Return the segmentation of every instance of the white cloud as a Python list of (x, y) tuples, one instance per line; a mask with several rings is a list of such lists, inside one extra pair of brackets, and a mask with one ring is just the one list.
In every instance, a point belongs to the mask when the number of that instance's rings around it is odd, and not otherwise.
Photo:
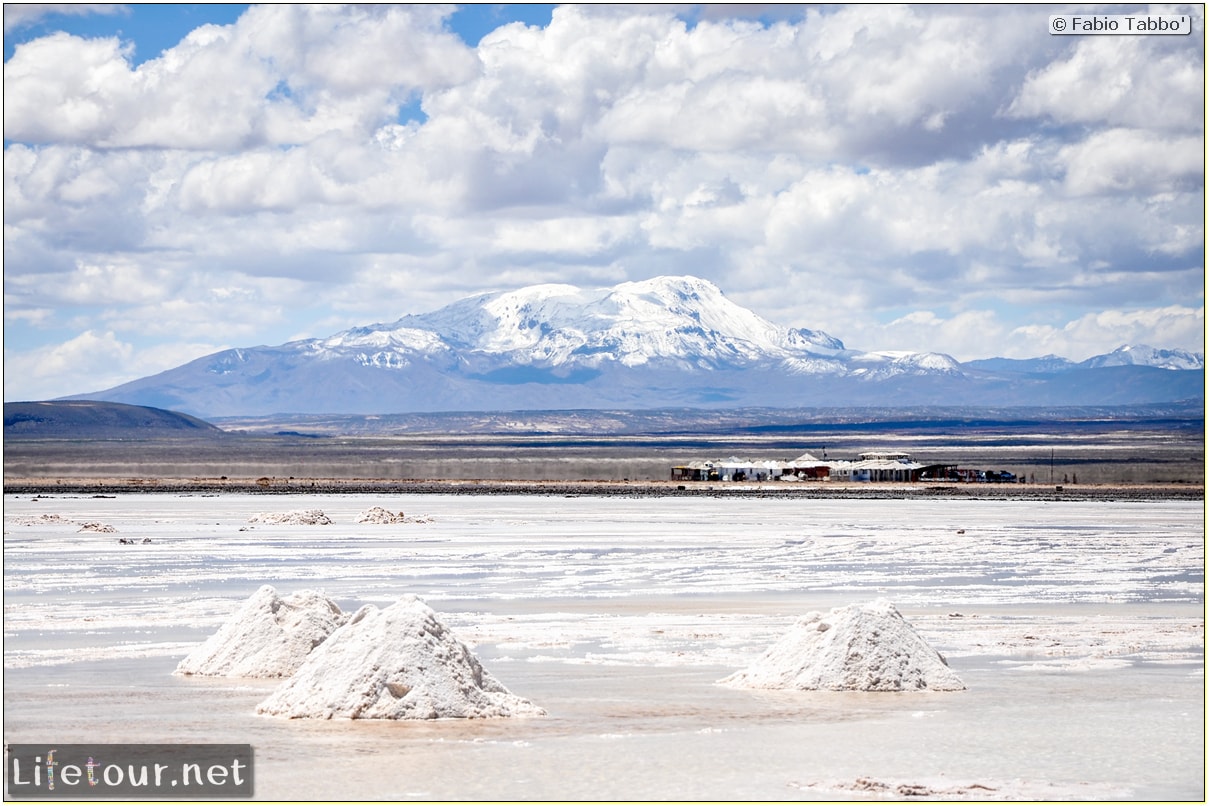
[(27, 350), (6, 350), (4, 358), (5, 401), (43, 400), (98, 391), (164, 371), (225, 348), (225, 346), (202, 342), (166, 341), (147, 347), (139, 347), (132, 341), (123, 340), (113, 331), (87, 330), (62, 342)]
[[(1184, 306), (1174, 305), (1161, 308), (1131, 311), (1109, 310), (1086, 314), (1059, 327), (1032, 324), (1014, 328), (1008, 336), (1008, 343), (1028, 344), (1037, 355), (1053, 353), (1079, 361), (1108, 351), (1103, 345), (1147, 344), (1161, 348), (1177, 347), (1203, 353), (1205, 349), (1205, 331), (1204, 306), (1195, 309)], [(1024, 357), (1017, 348), (1010, 357)]]
[[(993, 312), (985, 310), (963, 311), (946, 319), (931, 311), (915, 311), (878, 328), (878, 344), (891, 349), (897, 344), (926, 345), (926, 351), (946, 354), (960, 360), (1006, 355), (1006, 351), (1018, 350), (1022, 346), (1005, 343), (1006, 327)], [(1023, 350), (1031, 354), (1022, 357), (1034, 357), (1028, 347)]]
[(575, 217), (554, 219), (547, 218), (536, 221), (515, 220), (503, 221), (496, 227), (490, 244), (496, 250), (506, 253), (512, 252), (546, 254), (596, 254), (615, 245), (620, 241), (633, 235), (635, 228), (633, 222), (623, 218), (593, 217)]
[(157, 58), (132, 67), (130, 45), (113, 38), (89, 39), (58, 33), (17, 46), (4, 68), (6, 138), (27, 143), (76, 143), (109, 148), (144, 147), (230, 150), (238, 148), (307, 142), (331, 131), (365, 135), (391, 117), (414, 93), (432, 90), (469, 77), (476, 69), (473, 54), (453, 35), (440, 26), (447, 9), (429, 6), (305, 6), (285, 4), (252, 7), (231, 26), (202, 25)]
[(1030, 73), (1020, 90), (1005, 111), (1010, 115), (1020, 117), (1044, 117), (1059, 123), (1100, 124), (1125, 127), (1202, 132), (1205, 117), (1204, 52), (1190, 41), (1199, 36), (1203, 47), (1203, 6), (1200, 14), (1190, 14), (1199, 21), (1199, 33), (1189, 37), (1137, 36), (1095, 36), (1069, 37), (1075, 44), (1069, 58), (1056, 60)]
[(1204, 185), (1204, 154), (1205, 144), (1203, 136), (1166, 136), (1150, 131), (1114, 128), (1094, 133), (1082, 141), (1063, 148), (1058, 157), (1067, 167), (1065, 182), (1066, 190), (1073, 195), (1090, 195), (1127, 192), (1150, 195), (1200, 187)]
[[(1126, 340), (1187, 347), (1181, 316), (1136, 319), (1123, 340), (1095, 318), (1112, 311), (1161, 310), (1203, 302), (1204, 187), (1203, 38), (1049, 37), (1033, 9), (1009, 6), (825, 6), (767, 26), (710, 9), (692, 26), (675, 17), (676, 7), (561, 6), (547, 27), (505, 24), (470, 49), (445, 28), (448, 6), (253, 6), (232, 25), (200, 27), (159, 57), (133, 67), (128, 43), (55, 34), (20, 43), (5, 66), (5, 285), (8, 327), (40, 335), (67, 327), (112, 336), (139, 355), (174, 343), (270, 343), (435, 308), (471, 293), (537, 282), (608, 284), (660, 274), (698, 273), (769, 319), (828, 331), (861, 348), (943, 349), (957, 343), (973, 358), (989, 350), (974, 337), (992, 332), (1006, 345), (1037, 341), (1078, 351), (1106, 352)], [(415, 103), (422, 119), (400, 119), (400, 109)]]
[[(35, 400), (99, 390), (131, 378), (124, 374), (123, 369), (128, 366), (134, 354), (132, 343), (121, 341), (112, 331), (102, 332), (88, 330), (64, 342), (26, 352), (6, 351), (4, 365), (6, 400)], [(102, 384), (94, 388), (93, 383)]]
[(104, 15), (129, 14), (129, 6), (121, 4), (100, 4), (78, 3), (52, 4), (28, 3), (6, 3), (3, 10), (4, 18), (4, 30), (6, 34), (37, 23), (45, 17), (52, 14), (83, 16), (94, 14)]
[(1132, 310), (1108, 310), (1085, 315), (1061, 325), (1031, 324), (1014, 327), (993, 310), (971, 310), (945, 317), (932, 311), (915, 311), (876, 328), (876, 334), (862, 334), (862, 341), (873, 339), (885, 349), (905, 342), (915, 348), (948, 354), (961, 361), (991, 357), (1026, 358), (1056, 355), (1079, 361), (1108, 352), (1122, 345), (1148, 343), (1152, 346), (1175, 347), (1204, 353), (1204, 307), (1197, 308), (1175, 305), (1161, 308)]
[(10, 320), (15, 323), (22, 322), (34, 325), (38, 325), (52, 321), (55, 314), (54, 309), (49, 307), (40, 308), (6, 309), (4, 313), (6, 322)]

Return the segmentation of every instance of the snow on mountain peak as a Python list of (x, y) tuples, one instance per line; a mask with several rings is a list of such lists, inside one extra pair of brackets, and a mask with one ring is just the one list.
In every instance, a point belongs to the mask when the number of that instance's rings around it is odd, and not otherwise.
[[(895, 350), (866, 352), (847, 350), (841, 341), (821, 332), (780, 326), (729, 300), (714, 283), (692, 276), (663, 276), (592, 289), (554, 283), (476, 295), (429, 313), (406, 316), (394, 323), (353, 329), (309, 344), (312, 351), (326, 357), (347, 356), (366, 366), (403, 367), (418, 358), (456, 362), (471, 372), (490, 373), (501, 367), (524, 367), (560, 373), (595, 372), (609, 365), (687, 370), (763, 367), (794, 375), (848, 375), (865, 378), (883, 378), (899, 375), (961, 375), (964, 367), (948, 355)], [(1204, 355), (1180, 350), (1160, 350), (1144, 345), (1127, 345), (1077, 365), (1090, 368), (1140, 364), (1171, 369), (1204, 369)], [(991, 359), (971, 365), (1003, 369)], [(1070, 363), (1055, 357), (1049, 363)]]
[(629, 367), (660, 361), (683, 367), (705, 367), (806, 358), (815, 355), (831, 356), (844, 349), (842, 343), (827, 334), (778, 326), (727, 299), (716, 285), (700, 278), (684, 276), (625, 282), (613, 287), (585, 289), (563, 284), (546, 284), (470, 297), (431, 313), (404, 317), (394, 324), (352, 330), (326, 341), (391, 343), (424, 351), (435, 346), (415, 337), (420, 330), (435, 334), (447, 346), (484, 355), (507, 356), (512, 363), (525, 365), (596, 367), (611, 360)]
[(1129, 365), (1151, 366), (1165, 369), (1180, 370), (1189, 370), (1204, 369), (1204, 354), (1194, 353), (1180, 349), (1157, 349), (1145, 344), (1138, 345), (1123, 345), (1107, 354), (1099, 355), (1082, 362), (1081, 366), (1092, 368)]

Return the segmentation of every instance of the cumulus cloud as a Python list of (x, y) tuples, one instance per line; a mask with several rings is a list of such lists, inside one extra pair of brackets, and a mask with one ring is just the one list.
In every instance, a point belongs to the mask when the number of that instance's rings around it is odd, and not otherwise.
[(1102, 345), (1109, 343), (1121, 345), (1146, 343), (1152, 346), (1182, 345), (1198, 352), (1204, 352), (1205, 319), (1203, 306), (1195, 309), (1177, 305), (1154, 309), (1132, 310), (1107, 310), (1086, 314), (1059, 327), (1033, 324), (1013, 328), (1007, 338), (1029, 345), (1029, 353), (1044, 345), (1043, 354), (1057, 354), (1079, 361), (1104, 352)]
[[(970, 358), (998, 349), (975, 335), (993, 333), (1014, 351), (1108, 350), (1126, 340), (1195, 348), (1187, 317), (1141, 315), (1204, 301), (1204, 58), (1202, 37), (1054, 37), (1045, 32), (1045, 14), (1020, 6), (828, 6), (782, 11), (771, 24), (716, 7), (682, 19), (676, 6), (561, 6), (545, 27), (508, 22), (469, 47), (450, 30), (450, 6), (252, 6), (232, 25), (202, 25), (157, 58), (134, 65), (129, 41), (54, 33), (20, 40), (5, 66), (5, 287), (9, 327), (114, 334), (90, 342), (131, 367), (150, 349), (174, 354), (173, 344), (265, 343), (432, 309), (467, 294), (539, 282), (609, 284), (661, 274), (699, 274), (769, 319), (827, 331), (862, 348), (937, 349), (960, 343)], [(1113, 311), (1135, 324), (1092, 327)], [(156, 327), (157, 310), (180, 328)]]
[[(118, 338), (112, 331), (100, 332), (88, 330), (61, 343), (17, 353), (6, 352), (4, 365), (6, 400), (34, 400), (88, 391), (87, 385), (95, 382), (103, 384), (97, 390), (131, 379), (127, 374), (135, 356), (133, 345)], [(71, 387), (69, 379), (74, 379), (78, 384)]]
[(1107, 310), (1084, 315), (1060, 325), (1034, 324), (1014, 327), (996, 312), (989, 310), (969, 310), (950, 316), (941, 316), (932, 311), (915, 311), (876, 328), (875, 335), (862, 334), (862, 340), (876, 339), (878, 343), (908, 342), (928, 351), (948, 354), (962, 362), (992, 355), (1013, 358), (1029, 358), (1055, 354), (1078, 362), (1105, 352), (1104, 344), (1123, 345), (1155, 342), (1159, 345), (1181, 345), (1198, 352), (1204, 352), (1204, 309), (1174, 305), (1161, 308), (1133, 310)]
[(1108, 193), (1136, 193), (1148, 196), (1177, 191), (1195, 191), (1204, 184), (1204, 136), (1163, 136), (1147, 130), (1113, 128), (1098, 132), (1061, 150), (1058, 157), (1066, 167), (1065, 188), (1072, 195), (1096, 195)]
[[(1156, 36), (1087, 36), (1071, 38), (1076, 41), (1072, 52), (1031, 72), (1005, 111), (1010, 117), (1042, 117), (1055, 122), (1202, 132), (1205, 115), (1204, 102), (1204, 52), (1194, 46), (1169, 44)], [(1192, 14), (1199, 19), (1203, 34), (1203, 16)]]
[(133, 67), (130, 44), (111, 38), (89, 39), (58, 33), (18, 45), (4, 68), (6, 138), (27, 143), (75, 143), (107, 148), (140, 147), (226, 150), (307, 142), (331, 131), (362, 135), (397, 112), (410, 97), (466, 78), (475, 70), (475, 58), (457, 38), (440, 27), (447, 9), (425, 6), (305, 6), (285, 4), (252, 7), (234, 25), (203, 25), (157, 58)]
[[(88, 330), (59, 344), (16, 353), (5, 360), (5, 389), (19, 390), (21, 394), (5, 396), (9, 400), (39, 400), (98, 391), (175, 367), (199, 356), (213, 353), (228, 346), (199, 342), (175, 341), (144, 347), (119, 339), (113, 331)], [(14, 383), (12, 376), (21, 377), (20, 383)]]

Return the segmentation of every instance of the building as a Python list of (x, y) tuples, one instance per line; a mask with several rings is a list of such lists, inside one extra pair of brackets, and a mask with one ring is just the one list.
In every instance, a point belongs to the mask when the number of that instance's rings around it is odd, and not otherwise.
[(830, 480), (861, 482), (915, 482), (923, 480), (988, 481), (1015, 481), (1015, 476), (1005, 471), (995, 472), (961, 470), (952, 465), (923, 464), (904, 452), (890, 451), (870, 451), (859, 454), (858, 460), (823, 460), (808, 452), (790, 461), (767, 460), (753, 461), (736, 457), (712, 461), (699, 461), (672, 467), (671, 480), (686, 481)]
[(792, 461), (792, 475), (799, 479), (825, 479), (830, 477), (830, 463), (819, 459), (808, 451)]
[(699, 461), (682, 465), (674, 466), (671, 471), (671, 480), (676, 481), (715, 481), (720, 479), (713, 462), (705, 461)]
[(899, 452), (866, 452), (859, 455), (858, 461), (841, 461), (830, 463), (831, 474), (830, 478), (843, 481), (911, 482), (919, 480), (926, 465), (912, 459), (908, 454)]

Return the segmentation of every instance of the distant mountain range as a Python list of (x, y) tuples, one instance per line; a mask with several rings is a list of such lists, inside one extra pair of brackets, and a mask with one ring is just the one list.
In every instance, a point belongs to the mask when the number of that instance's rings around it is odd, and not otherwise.
[(225, 350), (153, 376), (75, 398), (112, 401), (187, 412), (205, 417), (335, 413), (360, 414), (419, 412), (596, 409), (650, 409), (675, 407), (946, 406), (992, 405), (997, 406), (1132, 405), (1204, 398), (1204, 355), (1133, 345), (1078, 363), (1054, 356), (1024, 360), (996, 358), (961, 363), (944, 354), (900, 351), (856, 352), (825, 332), (776, 325), (727, 299), (715, 285), (695, 277), (661, 277), (597, 290), (548, 284), (472, 297), (433, 312), (282, 345)]
[(967, 368), (984, 370), (1032, 373), (1059, 373), (1080, 368), (1089, 369), (1118, 366), (1148, 366), (1171, 370), (1204, 370), (1204, 356), (1177, 349), (1156, 349), (1146, 345), (1126, 345), (1118, 348), (1110, 353), (1099, 355), (1078, 363), (1053, 355), (1029, 359), (1017, 359), (997, 358), (973, 360), (962, 364)]

